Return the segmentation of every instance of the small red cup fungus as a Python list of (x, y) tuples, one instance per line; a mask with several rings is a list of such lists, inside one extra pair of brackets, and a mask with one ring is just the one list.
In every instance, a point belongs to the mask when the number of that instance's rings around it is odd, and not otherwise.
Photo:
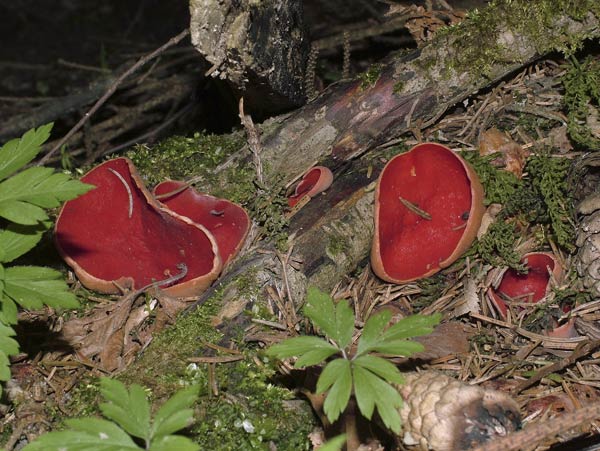
[(157, 185), (153, 191), (156, 198), (170, 209), (181, 215), (190, 218), (193, 222), (204, 226), (215, 237), (224, 266), (226, 266), (237, 253), (243, 244), (250, 227), (251, 221), (246, 211), (239, 205), (224, 199), (220, 199), (210, 195), (198, 192), (183, 182), (167, 180)]
[(387, 163), (378, 180), (375, 195), (375, 230), (371, 253), (371, 263), (373, 271), (386, 282), (403, 283), (430, 276), (453, 263), (471, 244), (475, 237), (484, 212), (483, 200), (484, 192), (478, 177), (471, 167), (460, 157), (447, 147), (434, 143), (423, 143), (414, 147), (408, 152), (396, 156)]
[[(100, 164), (83, 176), (81, 180), (97, 187), (79, 198), (66, 202), (62, 207), (55, 226), (55, 241), (60, 254), (73, 269), (83, 285), (97, 291), (107, 293), (119, 293), (121, 288), (141, 288), (154, 282), (165, 292), (174, 296), (194, 296), (205, 290), (218, 275), (222, 267), (216, 241), (210, 232), (200, 225), (160, 205), (145, 187), (131, 161), (125, 158), (117, 158)], [(170, 282), (157, 283), (166, 280)]]
[(489, 288), (487, 292), (488, 297), (498, 311), (502, 318), (507, 318), (508, 307), (507, 303), (511, 302), (520, 303), (535, 303), (539, 302), (545, 298), (550, 288), (550, 281), (552, 276), (556, 280), (560, 279), (562, 272), (562, 268), (552, 253), (541, 252), (527, 253), (522, 259), (528, 269), (527, 273), (520, 273), (513, 269), (508, 269), (504, 274), (497, 288)]
[(305, 173), (300, 182), (296, 186), (294, 194), (288, 197), (288, 205), (293, 208), (300, 200), (306, 196), (311, 197), (311, 198), (326, 190), (331, 186), (333, 179), (333, 174), (329, 168), (321, 166), (315, 166)]

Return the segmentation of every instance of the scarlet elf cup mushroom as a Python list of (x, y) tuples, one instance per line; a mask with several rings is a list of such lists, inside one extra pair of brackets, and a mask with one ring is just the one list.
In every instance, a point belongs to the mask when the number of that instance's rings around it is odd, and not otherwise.
[(306, 196), (312, 197), (326, 190), (331, 186), (333, 179), (333, 174), (329, 168), (322, 166), (314, 166), (305, 173), (300, 181), (296, 186), (294, 194), (288, 197), (288, 205), (293, 208), (302, 199)]
[(156, 198), (170, 209), (181, 215), (189, 218), (194, 222), (203, 226), (214, 236), (217, 243), (220, 255), (225, 267), (237, 253), (243, 244), (250, 227), (250, 219), (246, 211), (239, 205), (225, 199), (221, 199), (207, 194), (198, 192), (184, 182), (168, 180), (160, 183), (154, 188), (153, 192)]
[(519, 303), (536, 303), (545, 298), (550, 288), (551, 277), (556, 280), (560, 279), (562, 272), (562, 268), (556, 259), (553, 254), (544, 252), (533, 252), (523, 256), (521, 262), (525, 264), (527, 271), (526, 273), (520, 273), (513, 269), (506, 270), (497, 288), (489, 288), (487, 293), (489, 298), (496, 307), (502, 318), (506, 318), (508, 310), (508, 303), (512, 302)]
[(484, 195), (482, 186), (476, 173), (461, 157), (445, 146), (434, 143), (424, 143), (413, 147), (410, 151), (396, 156), (389, 161), (381, 173), (377, 183), (375, 195), (375, 230), (371, 253), (372, 270), (383, 280), (395, 283), (407, 282), (430, 276), (453, 263), (469, 247), (476, 236), (484, 211), (483, 201)]
[(144, 185), (132, 162), (125, 158), (117, 158), (100, 164), (83, 176), (81, 180), (97, 187), (79, 198), (66, 202), (61, 210), (55, 225), (55, 241), (60, 254), (73, 269), (84, 286), (97, 291), (108, 293), (118, 293), (121, 288), (141, 288), (155, 281), (165, 292), (174, 296), (194, 296), (205, 290), (218, 275), (222, 267), (216, 240), (206, 228), (172, 211), (158, 203)]

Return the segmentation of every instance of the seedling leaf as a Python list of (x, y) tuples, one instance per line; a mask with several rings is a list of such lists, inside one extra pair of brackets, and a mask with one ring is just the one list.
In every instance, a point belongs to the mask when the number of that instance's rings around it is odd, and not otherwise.
[(343, 300), (335, 304), (330, 296), (315, 287), (309, 287), (307, 294), (307, 301), (304, 310), (305, 315), (331, 339), (337, 343), (340, 349), (344, 349), (351, 341), (354, 328), (354, 314), (347, 301)]
[(383, 359), (383, 358), (371, 355), (365, 355), (360, 357), (359, 357), (353, 361), (354, 365), (360, 366), (374, 373), (378, 376), (387, 381), (387, 382), (401, 384), (404, 382), (404, 378), (396, 366), (387, 360)]
[(4, 280), (4, 291), (7, 296), (17, 303), (26, 308), (33, 309), (41, 308), (44, 303), (52, 307), (75, 308), (78, 306), (78, 302), (74, 294), (70, 292), (60, 272), (49, 268), (28, 266), (14, 266), (5, 269)]
[(127, 433), (110, 421), (96, 418), (84, 418), (80, 419), (66, 419), (66, 423), (72, 430), (53, 432), (44, 434), (39, 437), (33, 442), (26, 446), (22, 451), (63, 451), (67, 450), (82, 451), (117, 451), (140, 450)]
[(198, 386), (191, 386), (178, 392), (165, 402), (155, 414), (152, 427), (152, 436), (157, 437), (171, 434), (190, 425), (193, 420), (193, 410), (188, 408), (194, 404), (198, 397)]
[(308, 352), (318, 349), (328, 350), (332, 351), (330, 355), (332, 355), (339, 350), (321, 338), (313, 336), (300, 336), (291, 338), (271, 346), (266, 352), (269, 355), (281, 359), (288, 358), (296, 356), (300, 356)]
[(376, 406), (382, 420), (386, 426), (396, 433), (400, 432), (401, 421), (398, 410), (402, 405), (402, 398), (396, 389), (373, 373), (361, 366), (355, 365), (353, 369), (355, 395), (360, 412), (368, 419), (370, 420)]
[[(326, 390), (325, 386), (331, 386), (324, 403), (323, 408), (325, 414), (330, 422), (336, 421), (347, 406), (351, 394), (352, 386), (352, 378), (350, 361), (343, 359), (338, 359), (331, 362), (326, 366), (317, 383), (317, 393), (321, 393)], [(327, 380), (323, 383), (320, 382), (323, 376)], [(333, 384), (329, 384), (333, 378)]]
[(53, 124), (50, 123), (28, 131), (20, 138), (11, 140), (4, 144), (0, 149), (0, 180), (4, 179), (28, 163), (39, 153), (41, 146), (49, 137)]

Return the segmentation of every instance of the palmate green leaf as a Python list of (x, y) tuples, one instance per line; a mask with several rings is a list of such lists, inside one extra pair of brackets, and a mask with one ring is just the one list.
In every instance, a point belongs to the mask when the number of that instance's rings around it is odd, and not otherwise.
[(403, 402), (401, 396), (395, 388), (367, 369), (356, 364), (352, 369), (354, 380), (354, 387), (355, 395), (360, 412), (368, 419), (371, 419), (375, 406), (377, 409), (380, 417), (385, 425), (395, 433), (400, 433), (401, 420), (398, 410), (402, 405)]
[(49, 137), (53, 124), (51, 123), (28, 131), (19, 139), (14, 139), (4, 144), (0, 149), (0, 181), (14, 173), (32, 160), (39, 153), (41, 146)]
[(303, 368), (309, 366), (316, 365), (321, 363), (331, 356), (339, 352), (337, 348), (331, 347), (333, 348), (322, 348), (314, 349), (303, 354), (298, 358), (294, 365), (295, 368)]
[(306, 303), (304, 310), (305, 315), (330, 338), (336, 342), (341, 349), (345, 348), (351, 341), (354, 329), (354, 313), (345, 300), (340, 301), (336, 305), (328, 294), (321, 291), (315, 287), (308, 287)]
[(364, 355), (353, 360), (353, 365), (360, 366), (374, 373), (388, 382), (393, 383), (401, 384), (404, 382), (404, 378), (396, 366), (389, 361), (377, 356), (369, 355)]
[(46, 433), (42, 435), (37, 439), (23, 448), (23, 451), (121, 451), (138, 450), (142, 449), (135, 444), (129, 435), (113, 423), (106, 420), (95, 418), (82, 418), (80, 419), (69, 419), (65, 421), (70, 430)]
[(151, 435), (154, 439), (159, 436), (168, 435), (177, 431), (190, 425), (193, 420), (193, 411), (190, 407), (194, 404), (198, 397), (199, 386), (191, 386), (178, 392), (165, 402), (156, 413), (152, 422)]
[(53, 208), (59, 206), (61, 201), (70, 200), (92, 189), (92, 185), (85, 184), (77, 180), (73, 180), (69, 175), (62, 173), (56, 173), (53, 168), (39, 167), (32, 167), (21, 172), (0, 183), (0, 208), (5, 202), (21, 201), (33, 204), (40, 207), (47, 208)]
[(125, 430), (129, 434), (143, 439), (148, 443), (150, 440), (151, 431), (150, 418), (150, 407), (146, 393), (142, 387), (136, 384), (131, 385), (128, 391), (121, 382), (112, 379), (102, 378), (100, 382), (100, 390), (102, 394), (109, 402), (100, 404), (99, 407), (104, 416), (114, 421)]
[(8, 263), (24, 254), (33, 248), (41, 239), (43, 234), (50, 225), (49, 221), (45, 223), (41, 223), (31, 226), (27, 226), (16, 224), (9, 224), (6, 229), (0, 231), (0, 262), (4, 263)]
[(267, 355), (281, 359), (299, 356), (311, 351), (319, 349), (328, 350), (332, 350), (331, 355), (339, 351), (334, 346), (319, 337), (311, 336), (300, 336), (288, 339), (274, 345), (273, 345), (266, 351)]
[(49, 268), (29, 266), (14, 266), (5, 269), (4, 280), (4, 293), (14, 301), (26, 308), (33, 309), (41, 308), (44, 304), (52, 307), (75, 308), (79, 305), (74, 294), (69, 291), (61, 272)]
[(431, 333), (433, 329), (440, 321), (443, 316), (439, 313), (431, 315), (412, 315), (402, 319), (388, 329), (383, 334), (383, 340), (395, 340), (420, 336), (427, 335)]
[(164, 436), (155, 441), (152, 441), (149, 451), (200, 451), (200, 446), (192, 441), (192, 440), (186, 437), (174, 435), (170, 435), (168, 436)]
[(342, 359), (337, 359), (328, 363), (321, 374), (318, 380), (316, 389), (317, 393), (323, 393), (329, 389), (323, 407), (324, 412), (330, 422), (336, 421), (347, 406), (351, 394), (352, 386), (352, 377), (350, 360)]

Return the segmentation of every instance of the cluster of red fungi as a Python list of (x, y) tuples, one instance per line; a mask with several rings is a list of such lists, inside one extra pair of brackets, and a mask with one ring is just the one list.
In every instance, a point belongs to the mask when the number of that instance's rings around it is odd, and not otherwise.
[[(149, 192), (131, 161), (126, 158), (116, 158), (102, 163), (80, 179), (97, 187), (84, 195), (64, 204), (56, 223), (55, 237), (58, 250), (85, 287), (105, 293), (118, 293), (125, 289), (135, 289), (154, 284), (170, 295), (183, 297), (199, 295), (214, 281), (243, 245), (251, 223), (249, 216), (240, 205), (196, 191), (184, 182), (166, 180)], [(430, 276), (452, 264), (468, 249), (477, 235), (485, 209), (483, 188), (475, 172), (460, 156), (445, 146), (434, 143), (423, 143), (391, 159), (380, 174), (375, 191), (375, 230), (371, 253), (372, 270), (383, 280), (394, 283), (404, 283)], [(488, 296), (504, 319), (508, 310), (505, 299), (516, 299), (520, 302), (537, 302), (546, 296), (551, 275), (557, 277), (561, 270), (555, 258), (549, 253), (533, 253), (523, 257), (529, 270), (525, 275), (508, 270), (497, 288), (488, 290)], [(317, 165), (307, 172), (288, 199), (290, 209), (326, 190), (333, 181), (331, 170)]]

